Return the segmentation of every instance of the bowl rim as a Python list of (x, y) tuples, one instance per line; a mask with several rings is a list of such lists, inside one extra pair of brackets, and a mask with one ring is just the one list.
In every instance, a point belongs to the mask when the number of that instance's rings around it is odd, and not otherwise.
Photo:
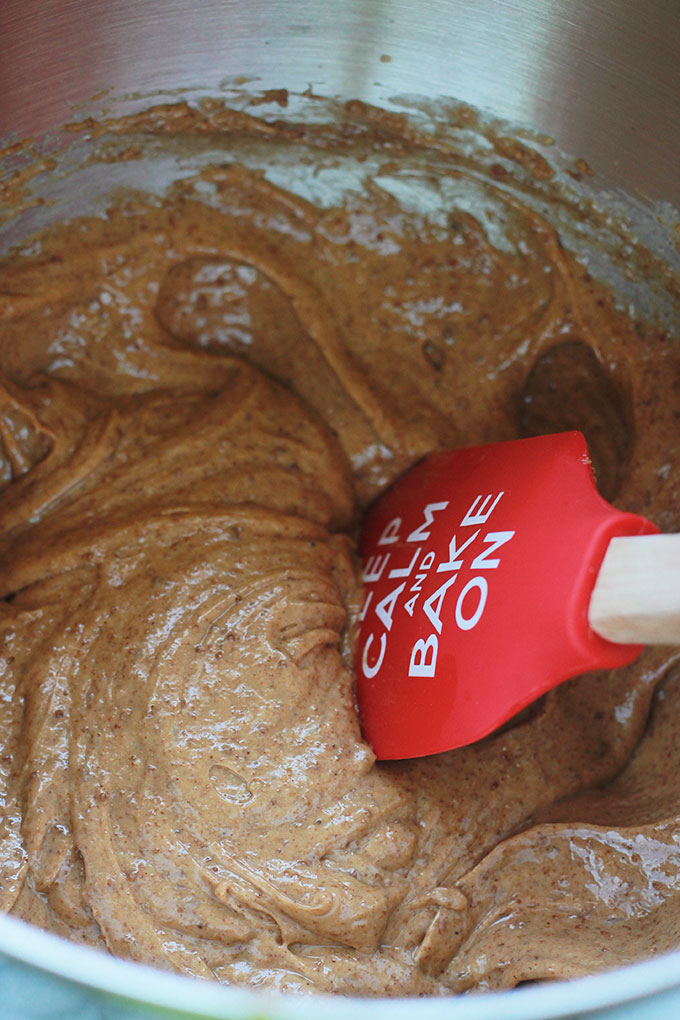
[(203, 981), (115, 957), (97, 949), (73, 943), (6, 914), (0, 917), (0, 954), (50, 976), (134, 1005), (170, 1009), (177, 1015), (209, 1017), (243, 1020), (265, 1016), (273, 1020), (318, 1020), (320, 1005), (326, 1020), (346, 1020), (350, 1009), (354, 1020), (411, 1020), (416, 1009), (419, 1020), (475, 1020), (502, 1015), (505, 1020), (549, 1020), (619, 1006), (676, 990), (680, 993), (680, 951), (587, 977), (528, 986), (505, 991), (459, 996), (381, 999), (322, 994), (300, 995), (224, 985)]

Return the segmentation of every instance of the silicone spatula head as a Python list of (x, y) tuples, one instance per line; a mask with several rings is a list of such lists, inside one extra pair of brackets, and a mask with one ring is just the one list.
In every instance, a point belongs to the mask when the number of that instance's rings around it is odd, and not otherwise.
[(611, 538), (657, 532), (645, 518), (613, 509), (596, 491), (585, 439), (577, 431), (428, 455), (376, 501), (364, 520), (361, 543), (364, 592), (356, 654), (357, 694), (363, 732), (379, 759), (415, 757), (460, 747), (484, 737), (542, 694), (568, 678), (587, 671), (623, 666), (636, 658), (641, 646), (609, 642), (590, 630), (587, 607), (597, 574)]

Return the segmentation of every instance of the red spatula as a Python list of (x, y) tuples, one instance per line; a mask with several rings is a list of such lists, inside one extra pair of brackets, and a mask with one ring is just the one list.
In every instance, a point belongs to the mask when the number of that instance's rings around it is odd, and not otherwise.
[(366, 515), (362, 535), (364, 597), (356, 656), (357, 690), (363, 732), (379, 759), (411, 758), (450, 749), (481, 739), (553, 686), (582, 672), (624, 666), (638, 655), (644, 643), (680, 643), (680, 535), (663, 535), (645, 518), (613, 509), (596, 491), (584, 436), (576, 431), (429, 455), (379, 498)]

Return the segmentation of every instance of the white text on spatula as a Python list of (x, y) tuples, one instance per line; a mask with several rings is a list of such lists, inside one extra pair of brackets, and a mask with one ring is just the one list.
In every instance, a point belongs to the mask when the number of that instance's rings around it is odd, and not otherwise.
[[(504, 493), (477, 496), (452, 534), (448, 546), (448, 557), (436, 563), (436, 574), (450, 574), (422, 603), (423, 623), (431, 633), (416, 640), (411, 648), (408, 675), (415, 678), (434, 677), (436, 669), (440, 635), (445, 621), (441, 617), (447, 593), (454, 587), (466, 560), (476, 553), (470, 564), (470, 572), (476, 572), (459, 591), (453, 613), (456, 626), (464, 632), (473, 629), (482, 618), (488, 597), (488, 580), (483, 572), (498, 568), (501, 558), (493, 555), (515, 535), (514, 531), (488, 531), (480, 538), (481, 526), (487, 523)], [(448, 501), (428, 503), (424, 508), (422, 523), (407, 535), (401, 544), (418, 544), (405, 563), (392, 566), (387, 575), (388, 579), (414, 578), (409, 588), (404, 579), (374, 606), (373, 612), (382, 628), (378, 638), (372, 631), (365, 642), (361, 660), (363, 673), (369, 680), (377, 675), (383, 663), (395, 611), (404, 597), (403, 609), (412, 617), (422, 593), (423, 585), (435, 565), (435, 551), (425, 549), (437, 514), (447, 509)], [(380, 581), (392, 558), (392, 551), (381, 552), (367, 558), (362, 579), (367, 586)], [(387, 524), (377, 542), (378, 547), (389, 547), (400, 541), (402, 519), (397, 517)], [(361, 622), (366, 618), (375, 593), (368, 590), (360, 616)], [(471, 535), (466, 530), (473, 527), (477, 528)]]

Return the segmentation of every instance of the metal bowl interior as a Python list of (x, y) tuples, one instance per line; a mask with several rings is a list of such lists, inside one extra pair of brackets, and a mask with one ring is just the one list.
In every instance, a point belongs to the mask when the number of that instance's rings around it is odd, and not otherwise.
[[(680, 203), (680, 80), (680, 6), (671, 0), (602, 0), (596, 5), (560, 0), (403, 0), (299, 0), (206, 0), (199, 7), (187, 0), (76, 0), (64, 5), (46, 5), (39, 0), (5, 0), (0, 7), (0, 139), (3, 145), (27, 136), (48, 138), (59, 125), (87, 114), (113, 114), (179, 95), (220, 95), (242, 83), (258, 89), (281, 88), (365, 100), (385, 106), (402, 96), (454, 97), (503, 118), (553, 136), (563, 150), (586, 160), (598, 174), (597, 187), (626, 191), (651, 225), (660, 213), (675, 224)], [(111, 959), (56, 939), (10, 918), (0, 917), (0, 947), (8, 1017), (73, 1013), (136, 1018), (154, 1007), (187, 1015), (240, 1018), (259, 1016), (304, 1020), (322, 1009), (327, 1017), (391, 1017), (446, 1018), (586, 1016), (605, 1008), (607, 1017), (670, 1015), (680, 1009), (680, 953), (579, 981), (454, 1000), (367, 1002), (360, 1000), (276, 997), (207, 985)], [(28, 985), (44, 992), (45, 1004), (31, 1013), (23, 1000)]]
[(215, 90), (238, 77), (266, 88), (290, 88), (384, 103), (395, 95), (452, 96), (497, 116), (532, 126), (555, 137), (564, 150), (585, 159), (614, 185), (680, 206), (680, 135), (674, 128), (680, 117), (680, 11), (673, 0), (603, 0), (595, 6), (562, 0), (426, 0), (416, 5), (404, 0), (300, 0), (293, 5), (283, 0), (207, 0), (198, 7), (189, 0), (147, 0), (142, 6), (126, 0), (76, 0), (66, 5), (45, 5), (38, 0), (5, 0), (0, 11), (0, 136), (36, 134), (71, 118), (74, 112), (103, 90), (115, 95), (194, 88)]

